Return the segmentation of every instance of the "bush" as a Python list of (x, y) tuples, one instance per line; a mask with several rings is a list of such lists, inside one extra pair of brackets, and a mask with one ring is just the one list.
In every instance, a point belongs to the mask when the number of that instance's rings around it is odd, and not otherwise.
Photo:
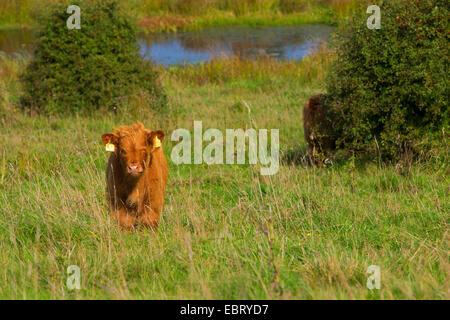
[(443, 132), (448, 132), (448, 98), (449, 94), (448, 75), (449, 58), (448, 53), (448, 6), (445, 0), (387, 0), (377, 2), (381, 9), (381, 29), (367, 29), (366, 22), (369, 16), (366, 12), (367, 4), (359, 9), (356, 14), (341, 26), (336, 37), (337, 56), (327, 81), (328, 99), (327, 103), (333, 115), (333, 125), (337, 135), (337, 145), (342, 149), (360, 155), (380, 156), (386, 159), (398, 160), (406, 149), (414, 155), (426, 152), (437, 138), (442, 139)]
[(136, 95), (144, 96), (150, 107), (159, 110), (166, 105), (166, 97), (158, 81), (158, 76), (151, 63), (143, 60), (139, 55), (136, 36), (137, 32), (136, 26), (119, 10), (117, 2), (112, 0), (82, 0), (70, 2), (81, 7), (81, 29), (69, 30), (65, 24), (70, 14), (66, 13), (67, 5), (59, 4), (52, 6), (48, 13), (39, 18), (42, 29), (39, 34), (34, 58), (21, 77), (25, 92), (21, 102), (25, 108), (47, 113), (86, 113), (97, 109), (112, 110), (118, 103)]

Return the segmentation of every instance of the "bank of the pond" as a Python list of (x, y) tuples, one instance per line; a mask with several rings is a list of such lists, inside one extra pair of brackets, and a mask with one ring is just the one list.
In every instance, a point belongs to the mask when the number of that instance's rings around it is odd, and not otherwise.
[[(120, 0), (121, 8), (135, 18), (142, 32), (150, 33), (158, 32), (190, 31), (209, 27), (235, 25), (252, 26), (272, 26), (310, 24), (337, 24), (341, 18), (347, 16), (363, 0), (324, 0), (319, 4), (308, 0), (300, 1), (295, 5), (288, 3), (293, 1), (278, 1), (260, 0), (257, 4), (247, 1), (216, 1), (212, 3), (207, 3), (201, 0), (194, 6), (190, 4), (186, 4), (187, 0), (171, 1), (171, 6), (164, 2), (138, 0), (130, 2)], [(45, 0), (11, 0), (9, 5), (0, 4), (0, 29), (37, 28), (37, 23), (35, 17), (46, 8)]]
[[(138, 19), (137, 25), (142, 33), (155, 33), (199, 30), (209, 27), (234, 26), (282, 26), (312, 24), (320, 24), (337, 25), (337, 19), (332, 11), (323, 9), (286, 15), (278, 13), (272, 13), (242, 16), (236, 16), (230, 12), (219, 12), (215, 14), (210, 14), (202, 16), (191, 16), (167, 14), (147, 16)], [(27, 29), (37, 29), (35, 20), (31, 18), (26, 21), (14, 23), (9, 22), (5, 23), (0, 22), (0, 31), (6, 30)]]
[(337, 25), (337, 19), (335, 13), (329, 9), (318, 8), (305, 12), (301, 12), (289, 14), (284, 14), (277, 12), (260, 13), (241, 16), (237, 16), (230, 12), (215, 12), (211, 14), (207, 14), (200, 16), (188, 16), (167, 14), (163, 15), (146, 16), (140, 19), (138, 24), (141, 31), (149, 33), (185, 31), (199, 30), (210, 27), (235, 26), (282, 26), (312, 24), (322, 24)]

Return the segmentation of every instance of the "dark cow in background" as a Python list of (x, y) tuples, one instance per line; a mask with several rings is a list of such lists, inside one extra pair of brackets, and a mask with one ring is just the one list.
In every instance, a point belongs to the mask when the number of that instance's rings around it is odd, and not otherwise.
[(326, 160), (326, 154), (336, 149), (336, 142), (334, 137), (330, 133), (332, 130), (332, 126), (330, 116), (328, 113), (324, 104), (327, 97), (323, 94), (313, 96), (308, 99), (303, 110), (303, 120), (304, 134), (307, 144), (308, 150), (308, 154), (311, 160), (312, 161), (317, 164), (322, 163)]

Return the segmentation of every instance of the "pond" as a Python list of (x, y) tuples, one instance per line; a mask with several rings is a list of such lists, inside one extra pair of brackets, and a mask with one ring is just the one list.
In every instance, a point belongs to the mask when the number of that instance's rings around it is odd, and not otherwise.
[[(326, 25), (302, 25), (298, 26), (262, 27), (233, 26), (209, 28), (197, 31), (152, 34), (139, 36), (138, 40), (141, 56), (152, 59), (158, 64), (168, 65), (191, 64), (211, 60), (217, 57), (235, 55), (251, 59), (263, 55), (271, 56), (281, 60), (299, 60), (306, 55), (320, 43), (329, 40), (334, 27)], [(10, 54), (25, 52), (31, 52), (34, 40), (32, 30), (2, 30), (0, 34), (0, 50)]]

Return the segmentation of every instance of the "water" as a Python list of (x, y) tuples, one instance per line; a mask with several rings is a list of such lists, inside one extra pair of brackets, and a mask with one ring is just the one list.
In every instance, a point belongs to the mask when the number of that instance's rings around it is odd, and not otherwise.
[[(199, 31), (182, 32), (166, 34), (164, 33), (145, 35), (139, 37), (140, 52), (143, 57), (152, 59), (155, 63), (164, 65), (191, 64), (214, 59), (215, 57), (236, 55), (247, 58), (253, 58), (263, 55), (271, 56), (281, 60), (299, 60), (306, 55), (322, 41), (328, 41), (334, 28), (326, 25), (303, 25), (299, 26), (259, 27), (232, 26), (209, 28)], [(33, 39), (32, 32), (28, 30), (9, 30), (0, 32), (0, 51), (4, 51), (9, 54), (32, 51), (33, 45)]]

